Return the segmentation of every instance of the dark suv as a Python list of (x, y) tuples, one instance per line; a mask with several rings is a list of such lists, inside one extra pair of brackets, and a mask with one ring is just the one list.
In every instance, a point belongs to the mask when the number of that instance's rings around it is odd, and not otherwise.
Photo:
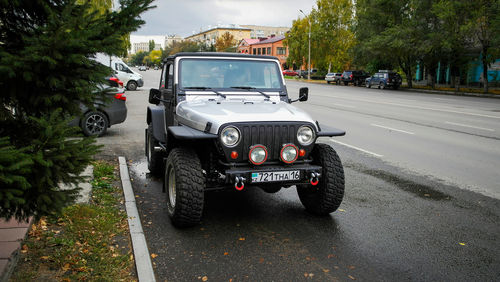
[(401, 77), (398, 73), (392, 71), (382, 70), (378, 70), (380, 71), (376, 73), (372, 76), (366, 79), (365, 84), (367, 88), (371, 88), (371, 86), (376, 86), (380, 89), (383, 89), (387, 87), (391, 87), (394, 89), (398, 89), (402, 82), (402, 78)]
[(353, 83), (354, 86), (361, 86), (363, 82), (364, 83), (366, 78), (370, 75), (364, 71), (360, 70), (346, 70), (348, 71), (344, 71), (341, 77), (341, 81), (347, 86), (349, 83)]

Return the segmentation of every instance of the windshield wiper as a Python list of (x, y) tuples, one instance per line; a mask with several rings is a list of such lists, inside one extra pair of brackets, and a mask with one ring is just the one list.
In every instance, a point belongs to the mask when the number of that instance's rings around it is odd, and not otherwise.
[(245, 86), (233, 86), (229, 88), (239, 89), (252, 90), (253, 90), (261, 94), (267, 98), (268, 98), (269, 100), (270, 96), (266, 94), (265, 93), (258, 90), (257, 91), (255, 87)]
[(201, 90), (209, 90), (213, 92), (219, 96), (224, 97), (222, 98), (226, 99), (226, 95), (223, 94), (218, 92), (219, 91), (214, 90), (211, 88), (209, 87), (198, 86), (194, 87), (184, 87), (184, 89), (188, 89)]

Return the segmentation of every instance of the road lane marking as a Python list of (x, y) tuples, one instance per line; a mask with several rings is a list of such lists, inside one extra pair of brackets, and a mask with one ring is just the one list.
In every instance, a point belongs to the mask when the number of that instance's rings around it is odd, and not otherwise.
[(332, 103), (332, 105), (341, 107), (352, 108), (357, 108), (354, 106), (346, 105), (344, 104)]
[(394, 131), (403, 133), (413, 135), (416, 133), (411, 132), (398, 129), (393, 128), (380, 125), (376, 124), (370, 124), (373, 126), (382, 128)]
[(384, 156), (370, 151), (365, 150), (355, 146), (351, 145), (335, 140), (332, 138), (330, 138), (330, 141), (347, 147), (363, 152), (367, 154), (372, 155), (379, 158), (383, 157)]
[(487, 128), (480, 127), (469, 125), (457, 123), (451, 122), (446, 121), (445, 123), (447, 124), (459, 126), (465, 127), (478, 129), (488, 131), (494, 132), (496, 130)]
[(381, 101), (369, 100), (356, 98), (339, 96), (332, 95), (328, 96), (323, 96), (322, 94), (322, 97), (328, 97), (344, 99), (358, 101), (371, 103), (382, 104), (398, 106), (417, 109), (436, 111), (453, 113), (469, 115), (474, 116), (485, 117), (489, 118), (500, 119), (500, 116), (495, 116), (476, 113), (452, 110), (435, 108), (429, 107), (423, 107), (419, 106), (402, 104), (398, 103), (385, 102)]

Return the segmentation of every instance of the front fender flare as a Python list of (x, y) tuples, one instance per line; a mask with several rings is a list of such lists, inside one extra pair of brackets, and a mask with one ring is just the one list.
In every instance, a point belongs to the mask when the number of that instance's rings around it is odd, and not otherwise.
[(158, 106), (148, 106), (147, 113), (147, 122), (148, 126), (151, 122), (152, 123), (153, 133), (154, 138), (160, 142), (166, 143), (165, 116), (165, 111), (164, 107)]

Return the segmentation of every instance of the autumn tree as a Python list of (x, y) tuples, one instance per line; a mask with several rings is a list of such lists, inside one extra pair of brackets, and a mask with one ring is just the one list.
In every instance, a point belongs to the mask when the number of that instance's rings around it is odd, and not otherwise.
[(470, 33), (472, 38), (474, 38), (480, 47), (482, 68), (483, 88), (484, 93), (488, 93), (488, 69), (491, 65), (500, 55), (500, 0), (478, 0), (473, 3), (475, 9), (471, 9), (472, 14), (466, 28)]
[(291, 30), (287, 33), (284, 43), (289, 49), (289, 56), (286, 62), (290, 65), (307, 63), (308, 53), (308, 46), (309, 20), (311, 24), (311, 64), (322, 70), (333, 69), (339, 71), (350, 65), (351, 57), (348, 53), (354, 44), (354, 35), (351, 29), (353, 14), (353, 8), (351, 0), (316, 0), (317, 9), (313, 9), (311, 13), (306, 18), (298, 19), (293, 22)]
[(283, 43), (284, 46), (288, 47), (289, 53), (287, 60), (287, 65), (292, 66), (299, 66), (307, 64), (308, 50), (308, 30), (309, 26), (307, 18), (301, 18), (293, 21), (290, 31), (286, 33)]
[(216, 39), (215, 47), (217, 52), (224, 52), (233, 51), (234, 53), (234, 48), (237, 43), (232, 34), (228, 32), (226, 32)]

